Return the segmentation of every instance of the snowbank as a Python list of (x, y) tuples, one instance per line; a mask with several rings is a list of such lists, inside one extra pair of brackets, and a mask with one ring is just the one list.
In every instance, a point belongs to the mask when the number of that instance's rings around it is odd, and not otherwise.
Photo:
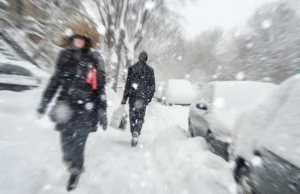
[[(227, 163), (219, 157), (214, 155), (208, 151), (204, 140), (200, 138), (190, 139), (182, 129), (187, 129), (188, 108), (179, 106), (167, 107), (152, 102), (147, 111), (146, 121), (138, 148), (130, 148), (130, 132), (125, 133), (110, 129), (105, 132), (100, 130), (96, 133), (91, 134), (86, 148), (86, 171), (82, 176), (77, 190), (72, 193), (77, 194), (120, 193), (127, 194), (178, 194), (186, 193), (191, 194), (203, 193), (208, 194), (234, 194), (235, 185)], [(36, 110), (42, 90), (34, 90), (20, 93), (6, 92), (0, 91), (0, 158), (0, 193), (11, 194), (21, 193), (26, 194), (66, 194), (65, 185), (68, 175), (61, 161), (61, 152), (59, 146), (59, 134), (53, 130), (53, 125), (47, 117), (38, 120), (36, 116)], [(109, 109), (109, 114), (120, 104), (121, 96), (108, 89), (108, 98), (111, 102)]]

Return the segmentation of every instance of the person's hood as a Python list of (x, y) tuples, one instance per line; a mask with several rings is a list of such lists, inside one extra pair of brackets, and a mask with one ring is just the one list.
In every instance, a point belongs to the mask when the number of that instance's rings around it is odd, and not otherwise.
[(100, 41), (100, 36), (95, 26), (92, 25), (87, 23), (72, 23), (68, 25), (66, 29), (62, 35), (60, 39), (59, 44), (62, 48), (66, 48), (69, 47), (73, 38), (73, 37), (78, 36), (82, 37), (88, 40), (89, 46), (93, 48), (97, 48)]
[(143, 51), (139, 54), (139, 58), (138, 58), (140, 62), (147, 62), (148, 58), (148, 56), (146, 52), (144, 51)]

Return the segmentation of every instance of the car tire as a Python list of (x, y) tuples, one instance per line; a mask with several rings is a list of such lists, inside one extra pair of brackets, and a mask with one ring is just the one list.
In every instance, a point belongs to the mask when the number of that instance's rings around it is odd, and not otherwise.
[(189, 119), (188, 126), (188, 130), (191, 136), (191, 137), (195, 137), (195, 135), (193, 129), (192, 129), (190, 120)]
[(213, 146), (214, 138), (215, 140), (213, 133), (210, 131), (208, 131), (206, 135), (206, 140), (208, 147), (210, 151), (215, 152)]
[(235, 169), (235, 178), (239, 186), (240, 190), (240, 194), (255, 194), (253, 190), (250, 176), (250, 172), (249, 168), (245, 165), (241, 165), (236, 171)]

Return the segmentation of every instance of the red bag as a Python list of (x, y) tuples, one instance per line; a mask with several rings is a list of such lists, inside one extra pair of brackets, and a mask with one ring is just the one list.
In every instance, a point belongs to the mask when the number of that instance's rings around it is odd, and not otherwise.
[(92, 85), (92, 90), (97, 90), (97, 71), (95, 67), (93, 67), (88, 73), (86, 80), (86, 82)]

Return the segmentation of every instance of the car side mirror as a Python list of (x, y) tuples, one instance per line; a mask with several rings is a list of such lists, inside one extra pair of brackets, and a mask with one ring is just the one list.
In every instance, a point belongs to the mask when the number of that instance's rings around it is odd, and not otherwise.
[(202, 103), (197, 103), (196, 105), (196, 109), (197, 108), (201, 110), (207, 111), (208, 109), (208, 104), (201, 102)]

